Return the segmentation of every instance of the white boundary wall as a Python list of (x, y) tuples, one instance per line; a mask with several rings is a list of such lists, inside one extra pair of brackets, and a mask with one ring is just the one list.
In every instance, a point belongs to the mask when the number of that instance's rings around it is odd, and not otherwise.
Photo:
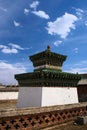
[(73, 87), (20, 87), (19, 89), (18, 102), (17, 106), (18, 108), (27, 107), (38, 107), (47, 106), (58, 105), (71, 104), (78, 103), (78, 99), (77, 88)]
[(17, 99), (18, 99), (18, 92), (0, 92), (0, 100), (7, 100), (14, 99), (12, 100)]

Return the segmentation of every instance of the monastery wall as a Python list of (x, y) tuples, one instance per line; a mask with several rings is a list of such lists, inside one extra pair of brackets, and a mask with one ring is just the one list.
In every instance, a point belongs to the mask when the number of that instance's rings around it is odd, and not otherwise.
[(19, 92), (18, 88), (0, 88), (0, 101), (5, 100), (17, 100), (18, 98), (18, 90)]

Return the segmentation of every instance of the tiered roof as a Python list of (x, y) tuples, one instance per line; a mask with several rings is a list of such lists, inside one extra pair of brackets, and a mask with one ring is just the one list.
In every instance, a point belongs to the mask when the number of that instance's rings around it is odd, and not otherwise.
[(46, 50), (40, 53), (30, 56), (30, 59), (33, 63), (34, 68), (35, 66), (35, 72), (36, 70), (45, 69), (51, 69), (58, 70), (62, 70), (62, 65), (64, 61), (65, 61), (67, 56), (59, 54), (52, 52), (51, 53), (50, 46), (48, 46)]
[(74, 74), (70, 73), (62, 72), (62, 65), (65, 60), (66, 60), (66, 56), (64, 55), (59, 54), (52, 52), (51, 51), (49, 46), (48, 45), (47, 50), (46, 50), (40, 53), (36, 54), (32, 56), (30, 56), (30, 58), (33, 63), (34, 67), (35, 67), (34, 72), (30, 73), (16, 75), (15, 78), (19, 81), (19, 85), (21, 86), (40, 87), (44, 87), (42, 86), (47, 87), (47, 86), (50, 87), (52, 86), (57, 87), (62, 87), (60, 86), (65, 87), (63, 86), (68, 87), (76, 87), (78, 82), (80, 79), (80, 75), (78, 74)]

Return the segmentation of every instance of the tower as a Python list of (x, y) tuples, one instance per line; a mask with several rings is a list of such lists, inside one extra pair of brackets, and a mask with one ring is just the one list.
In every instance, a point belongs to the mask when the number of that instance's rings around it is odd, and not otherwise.
[(19, 92), (18, 103), (18, 107), (40, 107), (45, 106), (60, 105), (76, 103), (78, 103), (77, 86), (77, 84), (80, 79), (80, 78), (79, 74), (74, 74), (70, 73), (62, 72), (62, 67), (63, 63), (66, 59), (67, 56), (52, 52), (50, 49), (50, 46), (48, 46), (46, 50), (42, 52), (35, 54), (29, 57), (30, 59), (33, 63), (34, 68), (34, 72), (30, 73), (15, 75), (15, 77), (18, 81), (20, 87)]
[(59, 54), (57, 54), (53, 52), (51, 52), (50, 47), (51, 46), (47, 46), (47, 49), (44, 51), (40, 53), (30, 56), (30, 59), (33, 63), (33, 65), (35, 69), (33, 70), (38, 71), (43, 70), (41, 71), (45, 70), (43, 71), (49, 71), (47, 70), (52, 71), (50, 70), (54, 71), (52, 70), (58, 71), (62, 71), (62, 65), (65, 60), (66, 60), (66, 56)]

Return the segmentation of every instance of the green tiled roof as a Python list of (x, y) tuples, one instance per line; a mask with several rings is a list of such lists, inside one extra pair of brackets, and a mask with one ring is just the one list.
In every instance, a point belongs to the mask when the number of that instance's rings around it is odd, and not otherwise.
[(53, 87), (62, 86), (64, 87), (65, 86), (72, 87), (70, 86), (74, 87), (74, 86), (76, 87), (78, 82), (80, 79), (81, 78), (79, 74), (74, 74), (63, 72), (57, 72), (43, 71), (39, 71), (37, 72), (38, 71), (30, 73), (29, 73), (17, 75), (14, 77), (19, 81), (19, 85), (22, 86), (29, 86), (36, 87), (34, 86), (40, 87), (44, 86), (44, 87), (48, 86), (50, 87), (55, 86)]

